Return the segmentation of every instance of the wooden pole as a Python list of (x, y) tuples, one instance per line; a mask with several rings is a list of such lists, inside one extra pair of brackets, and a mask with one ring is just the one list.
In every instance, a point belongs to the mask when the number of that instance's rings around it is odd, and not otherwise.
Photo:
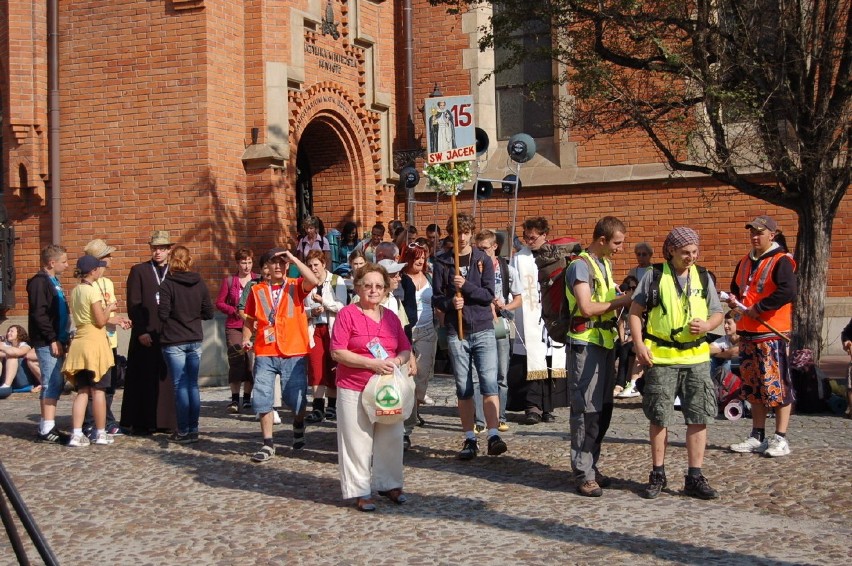
[[(457, 210), (456, 197), (455, 193), (451, 193), (451, 209), (453, 228), (453, 243), (455, 270), (455, 275), (460, 276), (459, 241), (458, 229)], [(460, 340), (464, 340), (463, 323), (463, 314), (462, 310), (457, 310), (458, 322), (458, 336)], [(461, 297), (462, 295), (461, 291), (457, 289), (456, 293), (456, 297)]]

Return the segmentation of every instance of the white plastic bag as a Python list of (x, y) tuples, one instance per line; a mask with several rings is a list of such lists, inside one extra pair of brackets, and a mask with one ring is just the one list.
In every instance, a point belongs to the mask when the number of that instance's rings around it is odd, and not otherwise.
[(407, 374), (407, 366), (403, 369), (395, 368), (394, 373), (382, 375), (374, 374), (367, 384), (362, 394), (362, 404), (371, 422), (389, 424), (401, 422), (410, 416), (414, 405), (414, 382)]

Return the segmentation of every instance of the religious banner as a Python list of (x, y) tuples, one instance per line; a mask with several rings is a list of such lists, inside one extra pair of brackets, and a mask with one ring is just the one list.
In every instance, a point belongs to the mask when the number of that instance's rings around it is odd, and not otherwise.
[(470, 161), (476, 159), (476, 149), (475, 126), (473, 111), (473, 96), (453, 96), (428, 98), (425, 101), (425, 109), (427, 140), (427, 164), (432, 165), (463, 161)]

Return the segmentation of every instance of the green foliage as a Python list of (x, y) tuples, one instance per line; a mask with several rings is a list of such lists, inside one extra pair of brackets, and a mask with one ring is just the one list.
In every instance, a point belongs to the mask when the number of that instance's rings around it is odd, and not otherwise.
[(424, 169), (424, 173), (428, 180), (428, 186), (432, 189), (439, 193), (447, 195), (458, 195), (464, 184), (470, 181), (472, 177), (469, 160), (460, 162), (427, 165)]

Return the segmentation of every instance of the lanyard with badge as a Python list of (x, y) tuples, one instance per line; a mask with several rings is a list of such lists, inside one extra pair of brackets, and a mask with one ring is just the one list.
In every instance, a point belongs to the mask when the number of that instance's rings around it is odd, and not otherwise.
[(268, 313), (269, 326), (263, 330), (263, 339), (266, 344), (271, 344), (275, 343), (275, 323), (277, 310), (280, 303), (284, 288), (282, 284), (277, 290), (272, 286), (270, 286), (270, 292), (272, 305)]
[(155, 298), (158, 305), (160, 304), (160, 294), (159, 289), (165, 279), (168, 272), (168, 265), (166, 265), (162, 277), (160, 276), (156, 266), (152, 261), (151, 263), (157, 283), (158, 290), (155, 294)]

